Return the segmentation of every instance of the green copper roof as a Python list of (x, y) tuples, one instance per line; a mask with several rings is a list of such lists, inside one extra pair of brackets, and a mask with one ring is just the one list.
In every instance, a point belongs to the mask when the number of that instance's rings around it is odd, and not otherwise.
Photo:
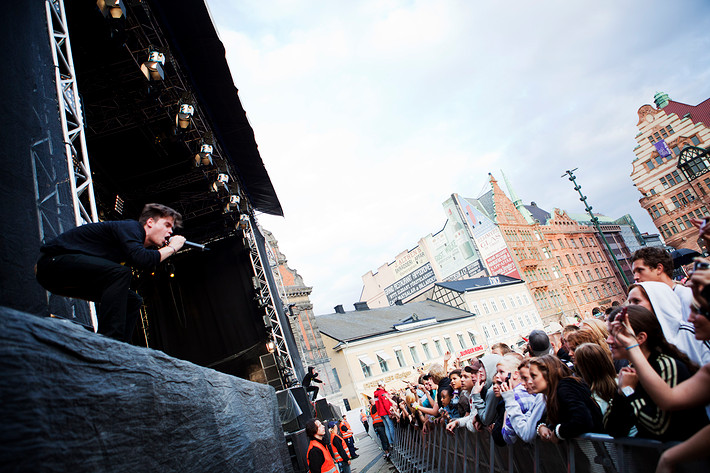
[(668, 105), (670, 99), (669, 95), (663, 92), (657, 92), (654, 96), (654, 101), (658, 109), (661, 109)]

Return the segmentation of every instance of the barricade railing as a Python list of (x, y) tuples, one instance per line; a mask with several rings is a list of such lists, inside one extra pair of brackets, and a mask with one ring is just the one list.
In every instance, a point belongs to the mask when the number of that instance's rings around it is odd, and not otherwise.
[[(562, 472), (577, 473), (643, 473), (654, 472), (662, 451), (677, 443), (666, 443), (650, 440), (630, 438), (615, 438), (602, 434), (588, 434), (555, 444), (536, 439), (533, 443), (526, 443), (518, 439), (514, 444), (501, 447), (495, 444), (489, 432), (470, 432), (464, 428), (457, 428), (452, 435), (446, 431), (443, 425), (432, 425), (426, 433), (411, 426), (396, 428), (394, 445), (391, 451), (391, 461), (400, 473), (500, 473), (507, 472), (558, 473)], [(710, 469), (710, 461), (698, 461), (684, 464), (676, 469), (676, 473), (707, 473)]]

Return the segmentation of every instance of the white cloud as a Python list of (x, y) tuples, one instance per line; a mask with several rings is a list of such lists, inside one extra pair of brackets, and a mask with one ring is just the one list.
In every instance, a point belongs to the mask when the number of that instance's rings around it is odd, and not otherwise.
[(564, 1), (532, 2), (411, 1), (315, 2), (284, 0), (276, 2), (209, 0), (242, 101), (254, 129), (259, 149), (285, 212), (285, 219), (261, 216), (259, 221), (274, 233), (290, 263), (312, 287), (316, 314), (328, 312), (337, 304), (349, 306), (360, 297), (361, 275), (377, 268), (443, 225), (442, 203), (453, 191), (473, 198), (486, 189), (488, 171), (501, 181), (501, 168), (522, 198), (549, 210), (556, 206), (577, 213), (584, 209), (568, 180), (560, 177), (566, 169), (579, 168), (578, 179), (595, 210), (615, 217), (631, 212), (642, 230), (654, 231), (649, 218), (638, 204), (638, 193), (629, 181), (638, 109), (662, 89), (673, 99), (694, 105), (710, 96), (710, 6), (700, 0), (675, 2), (645, 1), (581, 3)]

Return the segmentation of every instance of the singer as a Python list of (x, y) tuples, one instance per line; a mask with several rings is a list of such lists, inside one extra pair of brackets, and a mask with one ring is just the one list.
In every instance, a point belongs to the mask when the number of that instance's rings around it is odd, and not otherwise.
[(113, 221), (86, 224), (69, 230), (43, 245), (36, 267), (36, 279), (46, 290), (59, 295), (93, 301), (99, 303), (98, 316), (98, 332), (115, 339), (129, 342), (142, 305), (142, 298), (130, 289), (132, 273), (131, 267), (141, 269), (156, 265), (180, 250), (186, 239), (180, 235), (172, 236), (174, 228), (181, 226), (182, 216), (176, 211), (161, 204), (146, 204), (138, 221), (133, 220)]

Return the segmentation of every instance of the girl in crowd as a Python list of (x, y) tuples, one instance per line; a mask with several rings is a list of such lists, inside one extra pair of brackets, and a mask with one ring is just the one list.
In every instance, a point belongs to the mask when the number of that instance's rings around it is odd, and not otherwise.
[(478, 372), (478, 377), (479, 381), (483, 382), (482, 389), (478, 392), (471, 393), (472, 399), (472, 404), (478, 412), (478, 421), (483, 425), (488, 426), (493, 422), (496, 416), (496, 409), (499, 399), (495, 397), (495, 393), (493, 389), (493, 379), (496, 374), (496, 367), (502, 358), (500, 355), (490, 354), (481, 357)]
[[(638, 437), (666, 441), (686, 439), (709, 423), (702, 407), (676, 412), (670, 412), (659, 407), (647, 393), (644, 385), (639, 385), (635, 368), (626, 367), (620, 372), (618, 386), (604, 420), (607, 432), (614, 436), (627, 436), (631, 427), (635, 425), (638, 429)], [(632, 353), (637, 362), (642, 356), (666, 384), (673, 387), (690, 377), (698, 369), (686, 356), (666, 340), (659, 321), (651, 311), (640, 305), (631, 305), (614, 310), (610, 315), (608, 322), (611, 330), (612, 325), (619, 316), (619, 323), (629, 326), (636, 336), (632, 343), (622, 337), (618, 340), (611, 334), (608, 340), (614, 358), (629, 358)]]
[(710, 362), (710, 350), (695, 338), (693, 325), (682, 321), (682, 312), (681, 301), (675, 293), (667, 284), (654, 281), (648, 281), (629, 285), (628, 304), (641, 305), (654, 313), (662, 329), (663, 334), (668, 342), (674, 345), (697, 365), (701, 365)]
[[(710, 403), (710, 364), (706, 364), (695, 374), (687, 380), (674, 387), (669, 386), (656, 371), (639, 349), (633, 348), (628, 351), (628, 356), (634, 365), (641, 384), (653, 401), (661, 408), (669, 411), (692, 408)], [(710, 425), (706, 425), (686, 441), (667, 450), (662, 454), (657, 467), (657, 473), (670, 473), (678, 463), (707, 457), (710, 450)], [(689, 284), (700, 304), (692, 306), (688, 321), (694, 325), (696, 339), (706, 341), (710, 340), (710, 314), (708, 300), (710, 289), (706, 286), (710, 281), (710, 270), (693, 271)], [(628, 320), (616, 320), (611, 324), (616, 343), (622, 346), (632, 346), (638, 343), (635, 330)]]
[(512, 395), (512, 391), (502, 386), (501, 391), (506, 407), (506, 415), (516, 434), (520, 438), (525, 442), (529, 443), (533, 441), (536, 435), (536, 428), (538, 423), (545, 414), (545, 396), (535, 393), (530, 377), (529, 360), (524, 360), (518, 367), (518, 369), (522, 383), (528, 393), (536, 395), (532, 407), (523, 413), (521, 408)]
[(560, 440), (571, 438), (584, 433), (603, 431), (601, 410), (591, 397), (591, 393), (585, 382), (572, 374), (568, 367), (564, 364), (554, 355), (545, 355), (529, 360), (531, 381), (534, 391), (545, 396), (547, 416), (547, 422), (539, 425), (537, 431), (538, 435), (545, 441), (556, 443)]
[(617, 388), (616, 373), (608, 345), (605, 340), (605, 348), (595, 343), (584, 343), (576, 347), (575, 352), (575, 367), (577, 372), (585, 382), (589, 385), (594, 401), (598, 404), (603, 415), (605, 414)]

